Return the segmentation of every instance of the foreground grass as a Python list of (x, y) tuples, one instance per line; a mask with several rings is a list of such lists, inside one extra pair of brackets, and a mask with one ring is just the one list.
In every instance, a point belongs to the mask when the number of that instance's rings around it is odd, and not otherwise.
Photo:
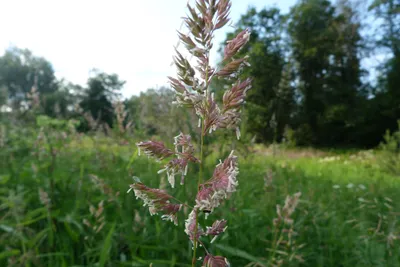
[[(151, 187), (162, 187), (166, 180), (156, 173), (161, 165), (138, 155), (134, 143), (103, 138), (91, 138), (86, 136), (61, 138), (57, 136), (50, 142), (40, 144), (21, 141), (3, 149), (0, 155), (0, 266), (150, 266), (190, 266), (191, 246), (183, 230), (187, 211), (183, 210), (178, 228), (156, 216), (149, 216), (148, 210), (130, 194), (125, 194), (134, 175)], [(210, 217), (208, 225), (216, 218), (226, 218), (229, 226), (226, 232), (216, 243), (209, 246), (214, 253), (224, 255), (230, 259), (232, 266), (245, 266), (251, 263), (257, 266), (269, 266), (271, 254), (285, 259), (284, 266), (400, 266), (399, 236), (400, 228), (398, 221), (400, 214), (400, 179), (385, 173), (374, 164), (374, 160), (359, 154), (355, 156), (345, 155), (330, 160), (331, 155), (321, 154), (308, 157), (294, 157), (289, 153), (282, 152), (274, 156), (256, 152), (240, 158), (239, 191)], [(273, 220), (276, 216), (276, 204), (284, 205), (286, 195), (302, 192), (300, 204), (294, 213), (293, 233), (287, 242), (288, 236), (281, 235), (283, 246), (273, 246), (278, 239), (274, 235)], [(197, 173), (196, 166), (191, 166), (184, 190), (177, 189), (175, 196), (184, 201), (194, 199)], [(229, 151), (209, 154), (205, 176), (209, 178), (218, 158), (223, 158)]]

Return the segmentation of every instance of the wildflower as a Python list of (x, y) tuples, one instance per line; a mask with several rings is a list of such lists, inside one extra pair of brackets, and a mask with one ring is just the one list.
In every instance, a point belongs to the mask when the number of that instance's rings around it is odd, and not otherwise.
[(228, 19), (229, 11), (231, 6), (231, 2), (227, 0), (222, 0), (218, 2), (217, 7), (217, 22), (215, 26), (216, 30), (217, 29), (221, 28), (229, 22), (229, 17)]
[(214, 222), (211, 227), (207, 227), (205, 234), (214, 236), (214, 237), (211, 241), (212, 244), (215, 241), (216, 237), (222, 233), (226, 231), (227, 225), (226, 227), (227, 221), (225, 220), (218, 220)]
[(175, 152), (165, 147), (165, 146), (162, 142), (150, 141), (143, 142), (137, 143), (139, 150), (139, 155), (142, 148), (148, 157), (152, 157), (159, 161), (170, 156), (175, 155), (178, 157), (171, 160), (165, 165), (163, 169), (159, 170), (158, 173), (167, 172), (168, 180), (172, 187), (174, 188), (175, 184), (175, 176), (177, 173), (181, 173), (181, 184), (185, 183), (184, 182), (184, 177), (187, 173), (188, 163), (189, 161), (196, 162), (200, 162), (197, 158), (193, 156), (195, 149), (191, 143), (191, 139), (190, 135), (185, 135), (181, 133), (174, 138)]
[[(203, 102), (204, 96), (200, 94), (198, 94), (190, 93), (182, 83), (184, 90), (183, 92), (176, 92), (176, 99), (173, 103), (178, 105), (179, 106), (190, 108), (195, 108), (195, 106), (199, 104), (202, 100)], [(179, 87), (178, 89), (174, 88), (178, 85), (176, 85), (171, 82), (171, 85), (175, 90), (179, 90), (183, 89)]]
[[(188, 153), (193, 154), (194, 150), (193, 146), (191, 143), (191, 136), (189, 135), (185, 135), (181, 132), (178, 136), (174, 137), (175, 152), (179, 153), (180, 152), (183, 154)], [(179, 147), (181, 147), (181, 151), (179, 151)]]
[(91, 228), (92, 228), (92, 226), (88, 220), (86, 219), (84, 219), (83, 222), (85, 225)]
[(336, 189), (340, 189), (340, 185), (334, 185), (333, 188)]
[(39, 188), (39, 197), (41, 204), (42, 204), (48, 208), (50, 208), (51, 202), (51, 200), (47, 192), (46, 192), (41, 188)]
[(185, 135), (181, 133), (173, 139), (176, 141), (174, 142), (176, 155), (179, 159), (183, 159), (187, 161), (191, 161), (192, 162), (197, 163), (201, 162), (197, 158), (193, 156), (194, 151), (195, 151), (194, 147), (191, 143), (191, 136), (189, 135)]
[(164, 169), (159, 170), (158, 173), (161, 173), (165, 171), (167, 172), (168, 181), (173, 189), (175, 185), (175, 175), (180, 172), (181, 174), (181, 184), (183, 184), (184, 178), (184, 177), (187, 173), (187, 169), (188, 163), (186, 159), (172, 159), (166, 164)]
[(233, 129), (236, 131), (236, 136), (239, 141), (241, 135), (239, 125), (241, 121), (239, 112), (235, 110), (229, 110), (225, 112), (221, 117), (218, 125), (220, 128)]
[(230, 265), (226, 258), (225, 258), (221, 256), (214, 256), (208, 253), (203, 262), (203, 263), (202, 267), (229, 267)]
[(115, 196), (116, 198), (118, 191), (115, 195), (111, 187), (107, 184), (105, 182), (103, 179), (101, 179), (95, 175), (91, 174), (90, 173), (89, 177), (94, 186), (99, 189), (105, 194), (108, 196), (108, 201), (111, 202), (116, 200)]
[(286, 210), (289, 215), (291, 215), (294, 211), (298, 204), (299, 199), (301, 195), (301, 192), (299, 192), (295, 194), (294, 193), (293, 197), (287, 196), (285, 201), (284, 210)]
[(238, 184), (237, 178), (237, 174), (239, 173), (237, 161), (237, 157), (233, 155), (233, 150), (230, 155), (224, 161), (217, 165), (214, 171), (212, 178), (205, 183), (201, 185), (196, 200), (196, 206), (201, 210), (211, 212), (217, 207), (219, 206), (222, 200), (228, 198), (232, 192), (235, 192)]
[(282, 221), (289, 225), (293, 223), (293, 218), (292, 220), (291, 216), (295, 210), (298, 204), (300, 196), (301, 196), (301, 192), (299, 192), (291, 196), (287, 196), (285, 200), (285, 204), (283, 208), (279, 205), (276, 206), (278, 218), (274, 218), (273, 222), (275, 226), (279, 224)]
[(172, 88), (176, 90), (176, 92), (182, 94), (186, 92), (187, 92), (187, 91), (185, 87), (179, 80), (172, 77), (168, 76), (168, 78)]
[(196, 114), (204, 120), (204, 128), (202, 133), (204, 136), (207, 132), (210, 133), (218, 128), (221, 118), (221, 113), (219, 108), (217, 104), (214, 100), (214, 98), (213, 94), (209, 94), (208, 97), (204, 98), (199, 104), (195, 106)]
[(249, 41), (250, 37), (250, 31), (251, 30), (247, 29), (238, 34), (235, 38), (229, 41), (227, 41), (227, 44), (224, 51), (224, 60), (227, 60), (231, 58), (242, 48), (243, 48), (245, 44)]
[(195, 71), (191, 66), (188, 60), (185, 58), (175, 49), (177, 55), (174, 57), (174, 61), (177, 68), (177, 73), (180, 81), (188, 86), (196, 87), (197, 81), (195, 77)]
[(149, 211), (151, 215), (158, 214), (158, 212), (164, 213), (161, 218), (164, 220), (169, 220), (177, 226), (177, 212), (181, 209), (182, 205), (180, 204), (171, 204), (169, 200), (174, 198), (168, 194), (163, 190), (150, 188), (143, 184), (139, 182), (130, 185), (130, 189), (128, 193), (132, 188), (137, 199), (139, 198), (144, 201), (144, 206), (149, 206)]
[[(175, 104), (193, 109), (199, 118), (199, 127), (202, 126), (201, 136), (211, 133), (219, 128), (234, 129), (238, 139), (240, 135), (239, 125), (241, 121), (240, 116), (240, 108), (250, 87), (250, 80), (238, 81), (224, 94), (222, 112), (212, 93), (208, 90), (213, 78), (218, 77), (230, 81), (238, 76), (239, 71), (248, 63), (248, 56), (241, 58), (235, 58), (235, 54), (249, 41), (250, 33), (248, 29), (241, 32), (233, 39), (228, 41), (224, 52), (223, 67), (218, 71), (210, 65), (210, 53), (214, 31), (227, 24), (231, 2), (227, 0), (210, 1), (206, 0), (198, 0), (194, 8), (188, 4), (188, 16), (183, 19), (183, 23), (188, 27), (189, 34), (178, 32), (178, 37), (190, 54), (197, 58), (197, 65), (192, 67), (191, 63), (177, 51), (174, 60), (177, 71), (177, 78), (168, 77), (171, 86), (176, 92)], [(204, 230), (200, 226), (198, 220), (199, 212), (210, 213), (235, 191), (238, 184), (237, 180), (238, 168), (237, 158), (232, 152), (224, 161), (217, 165), (211, 178), (199, 186), (195, 201), (196, 203), (185, 222), (185, 231), (194, 245), (194, 250), (192, 262), (196, 262), (196, 252), (197, 244), (203, 245), (199, 239), (203, 235), (213, 236), (213, 240), (226, 229), (226, 220), (218, 220)], [(191, 136), (181, 133), (174, 138), (175, 151), (171, 151), (161, 143), (149, 141), (136, 144), (149, 156), (161, 160), (170, 156), (175, 155), (159, 172), (166, 172), (171, 186), (175, 187), (175, 174), (181, 174), (181, 185), (187, 172), (189, 162), (201, 162), (194, 155), (195, 150), (191, 142)], [(183, 206), (170, 203), (172, 197), (162, 190), (149, 188), (138, 181), (131, 186), (137, 198), (143, 199), (152, 215), (161, 212), (162, 218), (176, 222), (176, 213)], [(206, 249), (207, 254), (202, 266), (217, 267), (230, 265), (224, 257), (210, 255)]]
[(181, 186), (184, 182), (184, 177), (187, 173), (188, 167), (188, 161), (196, 162), (200, 162), (197, 158), (193, 156), (194, 151), (194, 147), (191, 143), (191, 139), (190, 135), (185, 135), (181, 133), (174, 138), (175, 152), (176, 158), (171, 160), (165, 165), (163, 169), (159, 170), (158, 173), (167, 172), (168, 180), (173, 189), (175, 185), (175, 175), (181, 172)]
[(199, 56), (204, 53), (204, 49), (198, 48), (195, 43), (189, 35), (185, 34), (182, 33), (178, 31), (178, 36), (187, 49), (189, 51), (195, 56)]
[[(90, 203), (89, 210), (92, 217), (91, 222), (88, 219), (84, 218), (83, 223), (87, 226), (92, 229), (95, 234), (99, 233), (103, 228), (105, 225), (104, 206), (104, 202), (103, 200), (98, 203), (97, 208), (91, 204)], [(88, 238), (87, 236), (86, 239)]]
[(242, 82), (240, 81), (236, 82), (232, 87), (231, 89), (226, 91), (223, 96), (223, 100), (224, 112), (227, 110), (232, 109), (238, 109), (245, 101), (245, 97), (247, 92), (251, 87), (251, 79), (246, 79), (246, 80)]
[(195, 207), (195, 209), (193, 209), (189, 215), (187, 220), (185, 220), (185, 232), (189, 237), (190, 239), (194, 244), (194, 240), (198, 240), (200, 236), (201, 236), (205, 233), (204, 232), (200, 227), (200, 225), (201, 224), (197, 223), (197, 230), (196, 227), (196, 223), (197, 219), (196, 218), (198, 215), (198, 211)]
[(354, 187), (354, 184), (353, 183), (349, 183), (347, 186), (348, 189), (350, 189)]
[(240, 70), (241, 70), (244, 65), (248, 65), (247, 66), (250, 64), (246, 61), (248, 60), (248, 56), (245, 56), (245, 57), (238, 59), (232, 61), (228, 63), (220, 70), (215, 74), (221, 77), (235, 77)]
[(170, 149), (166, 148), (164, 144), (162, 142), (152, 141), (145, 141), (147, 142), (142, 142), (135, 144), (138, 146), (139, 152), (139, 156), (141, 149), (148, 157), (152, 157), (158, 160), (161, 160), (170, 156), (174, 154)]
[(270, 167), (267, 171), (266, 175), (264, 177), (264, 188), (267, 189), (272, 189), (273, 187), (273, 182), (274, 174), (272, 169)]
[(272, 257), (269, 266), (282, 266), (286, 263), (288, 263), (284, 265), (289, 265), (295, 259), (300, 262), (304, 262), (303, 258), (297, 252), (306, 244), (298, 244), (295, 239), (297, 233), (295, 230), (294, 220), (291, 217), (295, 210), (299, 202), (299, 199), (301, 195), (301, 191), (291, 196), (290, 195), (286, 197), (284, 206), (277, 205), (276, 209), (277, 213), (277, 218), (273, 219), (274, 229), (273, 227), (274, 236), (281, 236), (277, 239), (273, 240), (271, 249), (267, 249), (269, 250), (277, 252), (279, 251), (279, 255), (276, 255), (276, 257)]

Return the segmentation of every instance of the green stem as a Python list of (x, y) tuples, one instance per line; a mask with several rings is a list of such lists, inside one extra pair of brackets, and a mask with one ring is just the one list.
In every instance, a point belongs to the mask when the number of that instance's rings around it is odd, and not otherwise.
[(175, 200), (185, 206), (189, 208), (193, 209), (195, 208), (191, 206), (176, 198), (172, 196), (170, 197)]
[[(277, 248), (277, 241), (280, 240), (282, 235), (282, 231), (280, 231), (279, 227), (280, 225), (276, 227), (277, 229), (274, 234), (273, 245), (273, 250), (272, 255), (269, 260), (267, 266), (267, 267), (272, 265), (273, 264), (269, 264), (273, 262), (276, 252)], [(278, 238), (278, 231), (280, 232), (279, 237), (279, 239)]]
[[(205, 126), (204, 119), (202, 119), (201, 127), (201, 131), (200, 158), (200, 167), (198, 181), (198, 187), (197, 191), (199, 191), (202, 180), (203, 172), (203, 156), (204, 138), (204, 134)], [(192, 260), (192, 267), (196, 267), (196, 254), (198, 242), (197, 238), (198, 228), (198, 211), (196, 208), (195, 213), (196, 215), (194, 237), (193, 244), (194, 242), (194, 250)], [(207, 98), (208, 94), (208, 88), (209, 84), (208, 79), (208, 71), (209, 59), (209, 55), (207, 54), (206, 66), (205, 71), (205, 84), (206, 82), (205, 89), (205, 95)]]
[(196, 221), (194, 237), (193, 243), (194, 249), (192, 260), (192, 267), (195, 267), (196, 265), (196, 258), (197, 244), (197, 240), (198, 224), (198, 210), (196, 209), (195, 213), (196, 217)]
[[(50, 207), (48, 207), (47, 210), (47, 219), (49, 227), (49, 236), (48, 240), (49, 248), (51, 251), (55, 252), (54, 240), (53, 225), (53, 224), (50, 211)], [(53, 256), (50, 256), (49, 259), (49, 266), (52, 266), (53, 262)]]
[[(201, 138), (200, 151), (200, 167), (198, 181), (198, 191), (199, 191), (202, 180), (203, 172), (203, 157), (204, 137), (204, 133), (203, 135), (204, 127), (204, 120), (202, 120)], [(192, 267), (194, 267), (196, 264), (196, 254), (198, 242), (197, 238), (198, 228), (198, 210), (196, 210), (196, 219), (194, 235), (194, 241), (193, 239), (194, 246), (194, 250), (192, 260)]]
[(204, 121), (202, 124), (201, 145), (200, 146), (200, 167), (198, 181), (198, 190), (200, 187), (200, 185), (202, 181), (203, 171), (203, 158), (204, 148), (203, 150), (204, 144), (204, 137), (203, 133), (204, 127)]

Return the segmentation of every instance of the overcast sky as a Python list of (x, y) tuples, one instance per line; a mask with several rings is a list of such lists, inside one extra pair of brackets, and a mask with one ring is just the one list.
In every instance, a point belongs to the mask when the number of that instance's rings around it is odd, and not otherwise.
[[(0, 0), (0, 7), (1, 12), (0, 21), (0, 56), (10, 46), (30, 49), (35, 55), (44, 57), (52, 63), (58, 78), (63, 78), (77, 84), (85, 84), (90, 70), (96, 68), (108, 73), (115, 73), (127, 82), (123, 91), (125, 97), (135, 94), (147, 89), (168, 84), (166, 75), (173, 75), (175, 70), (171, 67), (172, 57), (174, 53), (173, 46), (177, 44), (176, 30), (181, 26), (181, 17), (185, 15), (187, 0), (70, 0), (66, 1), (50, 0)], [(276, 6), (286, 13), (297, 0), (232, 0), (231, 18), (235, 22), (245, 13), (249, 5), (255, 6), (258, 10), (266, 6)], [(227, 31), (232, 30), (226, 28), (216, 34), (216, 44), (222, 42)]]

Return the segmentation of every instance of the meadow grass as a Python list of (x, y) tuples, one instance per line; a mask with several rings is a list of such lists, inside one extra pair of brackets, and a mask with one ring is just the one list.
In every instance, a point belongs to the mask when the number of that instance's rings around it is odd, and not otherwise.
[[(190, 266), (192, 251), (181, 222), (178, 226), (162, 221), (159, 216), (149, 216), (148, 210), (131, 194), (126, 193), (133, 176), (137, 176), (150, 187), (162, 187), (167, 178), (156, 174), (161, 165), (144, 157), (138, 157), (135, 142), (101, 137), (76, 136), (55, 142), (50, 147), (47, 143), (35, 148), (34, 143), (20, 141), (2, 149), (0, 156), (0, 266), (150, 266)], [(272, 266), (270, 261), (274, 238), (273, 219), (277, 217), (276, 205), (284, 205), (286, 196), (301, 192), (300, 202), (293, 215), (293, 228), (295, 232), (288, 243), (273, 252), (286, 258), (283, 266), (400, 266), (399, 236), (400, 196), (398, 192), (400, 185), (399, 177), (395, 177), (383, 172), (375, 163), (374, 157), (365, 152), (351, 155), (347, 154), (299, 157), (294, 157), (282, 150), (275, 157), (255, 150), (239, 161), (240, 174), (238, 191), (208, 218), (208, 226), (216, 218), (225, 218), (230, 226), (211, 249), (214, 255), (222, 254), (229, 257), (232, 266)], [(186, 179), (185, 190), (170, 189), (176, 198), (185, 201), (193, 200), (196, 185), (197, 169), (193, 163)], [(220, 158), (224, 158), (229, 152), (215, 150), (207, 156), (204, 177), (211, 177), (211, 171)], [(179, 223), (187, 217), (188, 211), (183, 209)], [(52, 146), (56, 153), (49, 153)]]

